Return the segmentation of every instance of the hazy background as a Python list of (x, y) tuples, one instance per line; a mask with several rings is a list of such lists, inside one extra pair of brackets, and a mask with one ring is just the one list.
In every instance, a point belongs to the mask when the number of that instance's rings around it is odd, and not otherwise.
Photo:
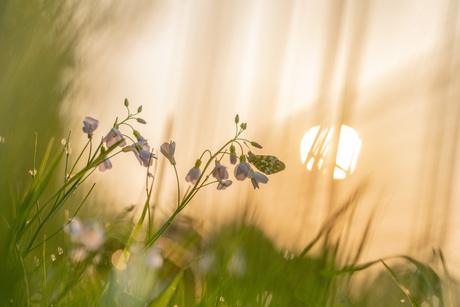
[[(80, 133), (84, 116), (91, 116), (99, 120), (98, 137), (105, 136), (115, 117), (124, 115), (123, 99), (128, 98), (133, 108), (143, 104), (143, 117), (149, 124), (139, 129), (153, 147), (158, 148), (163, 141), (175, 140), (179, 175), (182, 179), (205, 148), (215, 150), (233, 135), (235, 113), (248, 125), (246, 137), (262, 144), (261, 154), (274, 154), (286, 163), (286, 171), (270, 176), (270, 182), (254, 192), (249, 182), (236, 182), (226, 191), (217, 191), (212, 187), (202, 192), (183, 213), (203, 221), (200, 230), (208, 231), (247, 212), (252, 222), (260, 226), (282, 248), (299, 251), (311, 240), (327, 215), (359, 187), (364, 186), (353, 231), (359, 237), (372, 212), (376, 211), (366, 260), (402, 253), (412, 254), (422, 260), (429, 259), (431, 248), (442, 248), (453, 273), (460, 274), (460, 229), (456, 226), (460, 220), (460, 168), (458, 157), (460, 106), (458, 1), (386, 1), (127, 1), (121, 4), (115, 1), (82, 2), (52, 17), (24, 13), (23, 21), (9, 21), (15, 32), (2, 40), (0, 59), (9, 70), (1, 76), (2, 93), (0, 135), (7, 138), (2, 147), (19, 138), (22, 148), (32, 148), (35, 130), (46, 139), (53, 134), (59, 139), (72, 130), (74, 151), (86, 140)], [(353, 127), (360, 135), (362, 146), (355, 173), (344, 181), (310, 174), (300, 160), (300, 141), (311, 126), (341, 124)], [(88, 205), (92, 216), (143, 201), (144, 170), (130, 154), (115, 157), (112, 170), (96, 175), (97, 191)], [(160, 156), (157, 176), (156, 196), (160, 214), (167, 215), (176, 197), (173, 171)], [(53, 35), (33, 36), (26, 27), (30, 18), (36, 18), (46, 30), (47, 21), (59, 27), (62, 41), (71, 40), (68, 51), (60, 43), (53, 44)], [(16, 89), (8, 84), (22, 73), (46, 84), (15, 83)], [(65, 63), (53, 70), (48, 66), (60, 60), (46, 55), (64, 54)], [(14, 127), (28, 127), (20, 138), (14, 134)], [(26, 163), (15, 166), (24, 172), (32, 168)], [(18, 22), (28, 35), (24, 37), (14, 22)], [(11, 2), (8, 11), (21, 9)], [(38, 67), (23, 61), (30, 58)], [(35, 38), (38, 51), (31, 49)], [(40, 91), (55, 97), (39, 96)], [(13, 166), (2, 161), (4, 168)]]

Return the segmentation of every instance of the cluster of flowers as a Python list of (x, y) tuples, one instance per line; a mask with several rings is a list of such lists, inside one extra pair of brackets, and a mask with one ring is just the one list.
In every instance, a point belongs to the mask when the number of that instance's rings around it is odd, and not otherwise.
[[(121, 147), (123, 152), (132, 152), (142, 166), (147, 167), (153, 165), (153, 160), (157, 158), (152, 151), (146, 139), (127, 122), (130, 120), (135, 120), (139, 123), (146, 124), (145, 120), (136, 116), (142, 111), (142, 105), (137, 109), (137, 113), (131, 113), (129, 109), (129, 101), (125, 99), (124, 104), (128, 111), (128, 117), (119, 123), (116, 120), (113, 126), (102, 141), (108, 149), (117, 144)], [(238, 130), (239, 116), (235, 116), (235, 123), (237, 126), (237, 133), (234, 139), (228, 143), (230, 147), (229, 153), (223, 152), (229, 155), (231, 164), (236, 165), (234, 169), (234, 175), (237, 181), (242, 181), (247, 178), (250, 179), (254, 189), (259, 188), (259, 183), (267, 183), (269, 179), (262, 173), (254, 170), (247, 161), (246, 156), (243, 151), (238, 159), (234, 143), (239, 144), (242, 152), (243, 147), (238, 141), (247, 141), (253, 146), (257, 148), (263, 148), (257, 142), (237, 138), (247, 127), (247, 123), (242, 123)], [(216, 159), (214, 168), (211, 173), (216, 180), (218, 190), (224, 190), (232, 184), (232, 180), (228, 180), (229, 176), (227, 168)], [(196, 160), (195, 166), (191, 168), (186, 176), (185, 180), (193, 185), (200, 181), (202, 174), (200, 167), (202, 163), (202, 157)], [(163, 143), (160, 148), (161, 153), (167, 158), (172, 165), (176, 165), (174, 154), (175, 153), (176, 143), (172, 141)], [(87, 134), (89, 139), (92, 139), (94, 131), (98, 128), (99, 121), (91, 117), (85, 117), (82, 130)], [(132, 129), (136, 141), (127, 136), (122, 134), (119, 130), (120, 125), (126, 125)], [(99, 166), (100, 171), (104, 171), (112, 168), (112, 163), (109, 157), (106, 157)], [(132, 145), (126, 145), (125, 137), (131, 139)], [(106, 151), (105, 147), (101, 145), (101, 155)]]
[[(153, 164), (153, 159), (156, 159), (155, 155), (152, 153), (147, 141), (140, 133), (127, 123), (130, 120), (135, 120), (139, 123), (146, 124), (145, 120), (135, 116), (142, 112), (142, 105), (137, 109), (137, 113), (131, 113), (129, 109), (129, 103), (127, 99), (125, 99), (124, 104), (128, 111), (128, 117), (118, 124), (116, 120), (113, 126), (108, 133), (102, 140), (108, 149), (118, 143), (118, 146), (122, 147), (122, 152), (133, 152), (141, 166), (147, 167)], [(84, 125), (82, 131), (87, 134), (89, 139), (91, 140), (93, 136), (93, 132), (97, 129), (99, 121), (90, 117), (85, 117), (83, 123)], [(133, 134), (137, 141), (135, 141), (128, 136), (121, 133), (118, 128), (122, 125), (126, 125), (133, 129)], [(107, 156), (99, 166), (99, 170), (103, 172), (104, 171), (112, 168), (112, 164), (109, 158)], [(132, 140), (133, 144), (126, 146), (125, 136), (126, 137)], [(101, 145), (101, 152), (102, 154), (107, 150)]]
[[(239, 116), (237, 114), (235, 118), (235, 123), (237, 126), (237, 133), (234, 139), (230, 143), (230, 151), (229, 156), (230, 164), (235, 165), (234, 174), (236, 180), (243, 181), (247, 178), (251, 179), (254, 189), (259, 188), (259, 182), (264, 184), (268, 182), (268, 177), (261, 173), (252, 169), (250, 164), (246, 160), (246, 156), (243, 152), (239, 158), (239, 162), (237, 165), (238, 159), (235, 147), (233, 143), (239, 144), (241, 149), (243, 148), (239, 142), (240, 141), (248, 141), (243, 139), (239, 139), (238, 137), (247, 127), (247, 123), (242, 123), (238, 131)], [(224, 190), (232, 184), (232, 180), (228, 180), (229, 175), (226, 167), (219, 162), (216, 158), (215, 162), (215, 166), (211, 173), (217, 182), (217, 190)], [(192, 167), (186, 176), (185, 180), (195, 186), (202, 176), (202, 174), (200, 167), (202, 163), (201, 158), (196, 160), (194, 167)], [(171, 163), (175, 164), (174, 158), (175, 142), (171, 142), (169, 143), (164, 143), (161, 147), (162, 154), (166, 156)], [(253, 141), (249, 141), (253, 147), (262, 148), (262, 146)], [(222, 153), (227, 153), (226, 151)], [(216, 155), (220, 153), (219, 151)]]

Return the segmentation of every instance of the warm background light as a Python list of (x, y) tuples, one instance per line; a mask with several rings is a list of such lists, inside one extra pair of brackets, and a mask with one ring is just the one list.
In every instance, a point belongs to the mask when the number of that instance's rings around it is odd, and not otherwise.
[[(459, 27), (455, 13), (456, 1), (297, 1), (195, 1), (187, 3), (168, 1), (106, 2), (112, 5), (96, 7), (88, 6), (95, 16), (106, 16), (104, 21), (77, 22), (88, 26), (76, 45), (78, 64), (67, 76), (73, 91), (61, 109), (63, 122), (80, 132), (84, 116), (99, 118), (101, 134), (109, 129), (113, 118), (124, 112), (122, 102), (126, 96), (133, 105), (143, 105), (145, 119), (148, 123), (143, 133), (153, 147), (158, 148), (163, 141), (175, 140), (179, 174), (181, 179), (206, 147), (214, 149), (233, 132), (232, 122), (235, 114), (248, 123), (248, 137), (265, 146), (255, 154), (274, 154), (286, 164), (286, 171), (270, 177), (269, 184), (254, 192), (249, 184), (235, 184), (223, 194), (211, 189), (203, 192), (182, 214), (198, 219), (210, 229), (250, 211), (253, 221), (281, 246), (295, 250), (301, 249), (328, 214), (362, 184), (367, 183), (359, 220), (366, 221), (375, 208), (381, 208), (366, 257), (376, 258), (391, 254), (410, 252), (431, 257), (431, 246), (442, 246), (449, 260), (456, 259), (460, 273), (459, 229), (460, 167), (458, 156), (460, 100), (458, 64)], [(337, 127), (345, 123), (357, 132), (340, 143), (336, 162), (344, 169), (333, 173), (343, 181), (312, 175), (298, 158), (299, 143), (306, 131), (319, 123), (332, 123)], [(133, 157), (117, 156), (111, 173), (98, 174), (98, 192), (113, 199), (113, 207), (119, 208), (144, 201), (144, 173)], [(159, 160), (158, 171), (163, 180), (156, 181), (157, 217), (166, 217), (175, 199), (174, 173)], [(318, 154), (327, 156), (329, 147), (317, 148)], [(303, 156), (313, 143), (305, 141)], [(356, 237), (362, 231), (356, 222)], [(101, 210), (95, 204), (90, 210)]]

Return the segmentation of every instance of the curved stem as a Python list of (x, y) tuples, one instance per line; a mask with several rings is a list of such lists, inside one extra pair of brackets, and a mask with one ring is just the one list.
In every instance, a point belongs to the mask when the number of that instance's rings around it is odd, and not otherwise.
[(180, 185), (177, 169), (175, 163), (173, 166), (175, 173), (177, 185), (177, 207), (179, 208), (181, 203), (180, 192)]
[(208, 152), (212, 158), (212, 154), (210, 150), (206, 149), (205, 152), (204, 150), (200, 157), (200, 161), (201, 160), (206, 152)]

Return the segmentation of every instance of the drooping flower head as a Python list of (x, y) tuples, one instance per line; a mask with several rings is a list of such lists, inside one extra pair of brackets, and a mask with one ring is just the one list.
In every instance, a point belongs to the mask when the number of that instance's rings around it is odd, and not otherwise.
[(219, 181), (223, 181), (224, 179), (228, 179), (228, 174), (227, 170), (225, 166), (221, 165), (219, 161), (216, 161), (215, 167), (212, 172), (212, 176), (216, 178), (218, 182)]
[(160, 152), (169, 160), (172, 165), (175, 165), (176, 163), (174, 156), (175, 150), (176, 145), (174, 141), (170, 141), (170, 143), (164, 142), (160, 148)]
[(103, 140), (106, 144), (107, 148), (109, 148), (113, 146), (115, 144), (120, 141), (122, 141), (118, 146), (122, 147), (126, 145), (126, 141), (125, 141), (123, 136), (120, 132), (119, 130), (114, 127), (113, 127), (106, 136)]
[(253, 185), (254, 189), (259, 189), (259, 183), (261, 183), (265, 184), (269, 181), (268, 177), (261, 173), (256, 171), (252, 171), (252, 174), (251, 181)]
[(187, 183), (188, 182), (189, 182), (194, 185), (197, 181), (201, 174), (201, 170), (200, 169), (201, 161), (202, 160), (198, 159), (197, 160), (194, 167), (190, 169), (185, 179)]
[(138, 140), (139, 141), (129, 146), (124, 147), (123, 150), (125, 152), (132, 151), (135, 156), (141, 165), (145, 167), (151, 166), (153, 164), (153, 160), (158, 158), (154, 155), (154, 154), (150, 152), (150, 147), (147, 142), (143, 137), (139, 135), (137, 138)]
[(112, 164), (110, 160), (110, 159), (107, 158), (103, 160), (104, 161), (99, 164), (99, 171), (103, 172), (108, 169), (111, 169), (112, 168)]
[(226, 180), (224, 181), (220, 181), (217, 186), (217, 190), (224, 190), (232, 184), (232, 181), (230, 180)]
[[(108, 169), (110, 169), (112, 168), (112, 164), (109, 158), (107, 157), (105, 157), (103, 161), (99, 164), (99, 171), (103, 172)], [(104, 147), (105, 146), (101, 146), (101, 155), (103, 155), (106, 151)]]
[(88, 134), (88, 138), (92, 138), (94, 130), (98, 127), (98, 120), (95, 119), (90, 117), (85, 117), (84, 121), (83, 122), (84, 125), (82, 129), (84, 133), (86, 133)]
[(246, 179), (247, 177), (251, 178), (252, 176), (252, 172), (250, 166), (246, 161), (246, 159), (244, 155), (241, 155), (240, 159), (240, 163), (236, 165), (236, 166), (234, 170), (234, 175), (237, 180), (242, 181)]

